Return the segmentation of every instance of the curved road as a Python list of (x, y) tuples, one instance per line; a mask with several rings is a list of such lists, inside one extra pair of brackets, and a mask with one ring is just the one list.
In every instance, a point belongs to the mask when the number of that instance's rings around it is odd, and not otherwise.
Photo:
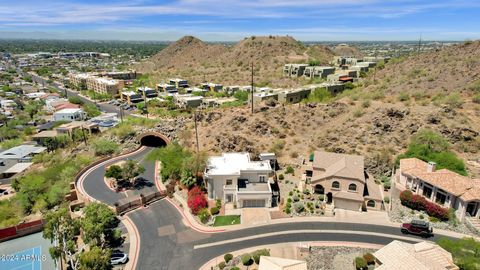
[[(140, 251), (137, 263), (137, 269), (151, 269), (172, 270), (197, 269), (214, 257), (237, 250), (256, 246), (289, 242), (326, 241), (342, 241), (368, 243), (384, 245), (395, 239), (411, 242), (422, 240), (416, 237), (402, 235), (399, 228), (388, 226), (334, 222), (299, 222), (267, 225), (221, 233), (201, 233), (184, 225), (182, 216), (174, 206), (167, 200), (163, 199), (150, 205), (145, 208), (141, 208), (127, 214), (134, 223), (139, 233), (140, 243)], [(126, 197), (125, 193), (115, 193), (106, 186), (103, 180), (105, 164), (88, 171), (84, 174), (80, 183), (80, 189), (87, 194), (97, 200), (111, 205), (120, 199)], [(146, 171), (144, 177), (153, 182), (154, 176), (154, 168), (153, 163), (143, 161)], [(122, 159), (135, 159), (141, 161), (152, 148), (143, 148), (131, 156)], [(118, 161), (107, 161), (107, 165)], [(147, 188), (156, 188), (155, 184)], [(441, 236), (436, 235), (431, 241)], [(140, 189), (132, 192), (141, 192)]]

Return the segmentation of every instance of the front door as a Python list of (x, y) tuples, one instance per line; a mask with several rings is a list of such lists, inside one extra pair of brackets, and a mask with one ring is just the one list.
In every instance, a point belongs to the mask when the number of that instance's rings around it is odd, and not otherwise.
[(471, 202), (467, 204), (466, 213), (468, 213), (470, 216), (474, 217), (476, 215), (477, 209), (477, 203), (475, 202)]
[(232, 194), (228, 194), (227, 193), (226, 198), (227, 203), (231, 203), (233, 200), (233, 195)]
[(333, 196), (331, 192), (330, 192), (328, 193), (327, 194), (327, 204), (331, 204), (333, 200)]

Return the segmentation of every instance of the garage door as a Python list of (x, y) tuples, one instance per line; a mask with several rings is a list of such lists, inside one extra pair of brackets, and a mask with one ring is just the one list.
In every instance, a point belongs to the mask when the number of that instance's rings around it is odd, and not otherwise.
[(265, 207), (265, 200), (243, 200), (243, 207)]
[(334, 200), (335, 208), (344, 209), (346, 210), (359, 211), (361, 204), (360, 202), (347, 200), (337, 199), (334, 198)]

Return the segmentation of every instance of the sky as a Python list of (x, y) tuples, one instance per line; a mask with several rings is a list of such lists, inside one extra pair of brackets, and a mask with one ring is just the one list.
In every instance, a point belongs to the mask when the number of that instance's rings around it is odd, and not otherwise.
[(387, 40), (418, 40), (421, 35), (423, 40), (471, 40), (480, 39), (480, 0), (425, 0), (421, 1), (407, 0), (166, 0), (106, 0), (102, 1), (82, 0), (0, 0), (0, 38), (70, 39), (121, 40), (140, 40), (173, 41), (185, 35), (192, 35), (206, 41), (238, 41), (248, 36), (273, 35), (289, 35), (304, 41), (354, 41)]

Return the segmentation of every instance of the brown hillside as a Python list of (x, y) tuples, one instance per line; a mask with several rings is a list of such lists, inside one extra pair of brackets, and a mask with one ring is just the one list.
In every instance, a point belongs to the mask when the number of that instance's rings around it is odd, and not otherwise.
[(358, 58), (362, 58), (363, 56), (363, 54), (355, 47), (344, 44), (338, 44), (333, 50), (333, 51), (336, 56), (353, 57)]
[(453, 91), (468, 92), (473, 82), (480, 79), (480, 41), (476, 41), (465, 44), (462, 44), (446, 47), (440, 50), (410, 56), (410, 57), (392, 61), (383, 69), (375, 73), (376, 83), (368, 87), (369, 90), (382, 89), (386, 90), (386, 94), (397, 94), (402, 92), (414, 95), (429, 95), (446, 94)]
[(284, 64), (293, 62), (298, 63), (305, 63), (312, 58), (324, 64), (328, 63), (334, 55), (329, 49), (319, 45), (308, 47), (289, 36), (269, 36), (267, 37), (254, 37), (246, 38), (233, 46), (215, 45), (207, 44), (193, 37), (185, 37), (174, 43), (146, 61), (137, 65), (137, 69), (141, 72), (151, 73), (157, 81), (171, 77), (181, 77), (189, 80), (193, 83), (199, 83), (205, 80), (230, 85), (246, 85), (250, 83), (251, 66), (252, 60), (255, 66), (255, 79), (258, 84), (274, 86), (294, 86), (305, 82), (282, 78), (282, 68)]

